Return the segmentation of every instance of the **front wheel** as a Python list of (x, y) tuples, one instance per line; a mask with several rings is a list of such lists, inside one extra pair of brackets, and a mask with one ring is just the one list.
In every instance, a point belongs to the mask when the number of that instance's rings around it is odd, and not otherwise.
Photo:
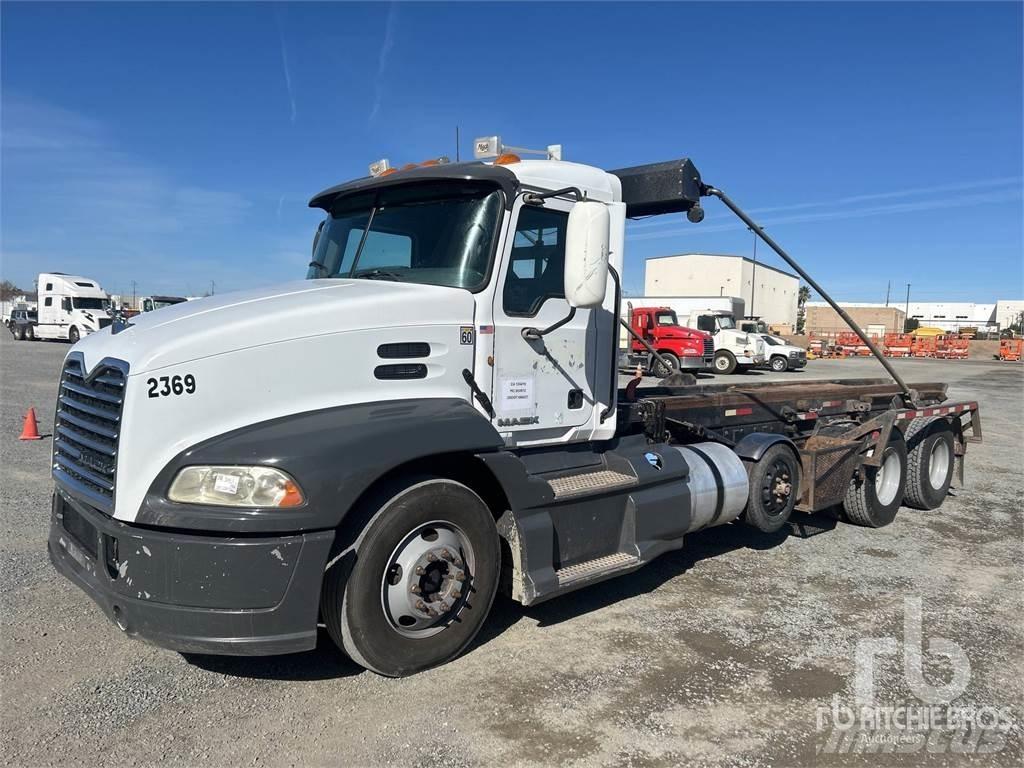
[(788, 361), (783, 356), (776, 356), (771, 358), (770, 366), (773, 371), (778, 372), (785, 372), (788, 368)]
[(734, 373), (737, 367), (735, 357), (730, 353), (726, 351), (715, 353), (714, 362), (714, 369), (716, 373), (726, 375)]
[[(670, 352), (660, 352), (658, 357), (654, 358), (652, 367), (654, 375), (660, 378), (666, 378), (681, 370), (679, 359), (676, 355)], [(668, 366), (661, 362), (664, 359)]]
[(25, 339), (25, 331), (24, 326), (17, 325), (13, 327), (12, 333), (15, 339), (20, 341)]
[(23, 334), (24, 338), (30, 341), (35, 341), (35, 335), (33, 326), (28, 326), (24, 328)]
[(882, 527), (891, 523), (896, 515), (904, 496), (907, 472), (907, 446), (900, 432), (894, 429), (888, 443), (883, 450), (880, 467), (862, 465), (851, 482), (843, 502), (843, 507), (848, 521), (867, 527)]
[(480, 497), (465, 485), (443, 478), (426, 478), (397, 491), (380, 506), (355, 545), (355, 561), (349, 573), (339, 567), (327, 570), (320, 606), (326, 627), (334, 642), (355, 662), (384, 676), (403, 677), (452, 660), (466, 648), (483, 624), (496, 593), (501, 559), (500, 544), (492, 513)]
[(80, 338), (79, 332), (77, 328), (73, 326), (69, 331), (69, 335), (68, 337), (71, 344), (74, 344), (78, 342)]

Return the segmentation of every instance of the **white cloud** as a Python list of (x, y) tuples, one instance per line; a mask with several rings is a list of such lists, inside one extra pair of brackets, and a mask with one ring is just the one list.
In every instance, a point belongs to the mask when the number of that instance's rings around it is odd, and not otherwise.
[(384, 38), (380, 49), (377, 70), (374, 82), (374, 100), (368, 121), (372, 123), (379, 113), (383, 99), (384, 79), (391, 51), (394, 45), (394, 37), (398, 11), (398, 3), (392, 2), (389, 6), (385, 27)]

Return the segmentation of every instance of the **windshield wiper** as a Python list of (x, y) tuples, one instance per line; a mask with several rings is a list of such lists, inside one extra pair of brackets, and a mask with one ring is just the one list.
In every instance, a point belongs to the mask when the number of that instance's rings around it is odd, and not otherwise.
[(318, 268), (320, 272), (325, 274), (327, 273), (327, 269), (326, 265), (314, 259), (308, 263), (307, 267), (314, 267)]
[(351, 274), (351, 278), (374, 279), (378, 279), (395, 281), (399, 281), (401, 276), (395, 272), (375, 268), (373, 269)]

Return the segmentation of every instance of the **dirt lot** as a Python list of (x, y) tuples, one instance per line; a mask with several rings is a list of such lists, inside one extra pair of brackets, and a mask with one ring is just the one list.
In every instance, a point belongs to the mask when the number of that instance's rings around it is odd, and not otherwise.
[[(335, 652), (325, 634), (316, 652), (273, 658), (183, 657), (122, 636), (85, 595), (51, 570), (45, 551), (49, 496), (49, 439), (32, 443), (16, 441), (27, 406), (37, 407), (43, 433), (50, 433), (57, 372), (68, 346), (54, 343), (16, 343), (0, 332), (0, 459), (2, 463), (2, 754), (6, 764), (353, 765), (678, 765), (1020, 765), (1024, 667), (1021, 437), (1024, 420), (1024, 366), (989, 362), (897, 361), (909, 380), (949, 381), (953, 398), (977, 398), (984, 412), (985, 443), (970, 446), (967, 490), (959, 491), (936, 513), (903, 510), (893, 525), (880, 531), (855, 528), (823, 515), (800, 520), (821, 535), (756, 538), (737, 525), (691, 536), (686, 547), (639, 572), (528, 610), (501, 598), (471, 652), (450, 665), (400, 681), (362, 671)], [(957, 705), (1000, 708), (1014, 721), (1008, 731), (983, 731), (966, 756), (949, 748), (949, 732), (934, 728), (929, 737), (889, 754), (850, 754), (822, 707), (854, 705), (857, 641), (892, 638), (875, 664), (873, 695), (879, 706), (920, 705), (928, 690), (914, 674), (914, 605), (923, 606), (924, 677), (934, 687), (970, 670)], [(813, 361), (804, 373), (750, 375), (757, 380), (876, 376), (870, 360)], [(954, 664), (926, 650), (952, 652)]]

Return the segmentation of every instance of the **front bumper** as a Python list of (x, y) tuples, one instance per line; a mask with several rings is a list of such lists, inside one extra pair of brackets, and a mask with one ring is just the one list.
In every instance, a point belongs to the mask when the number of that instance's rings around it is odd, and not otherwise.
[(788, 366), (792, 369), (797, 369), (805, 367), (807, 364), (807, 360), (806, 356), (800, 356), (798, 357), (789, 357), (787, 363), (788, 361)]
[(54, 493), (48, 551), (55, 568), (85, 591), (123, 632), (179, 652), (239, 655), (272, 655), (312, 649), (316, 645), (320, 587), (334, 531), (267, 537), (199, 536), (130, 525), (114, 520), (58, 490)]

